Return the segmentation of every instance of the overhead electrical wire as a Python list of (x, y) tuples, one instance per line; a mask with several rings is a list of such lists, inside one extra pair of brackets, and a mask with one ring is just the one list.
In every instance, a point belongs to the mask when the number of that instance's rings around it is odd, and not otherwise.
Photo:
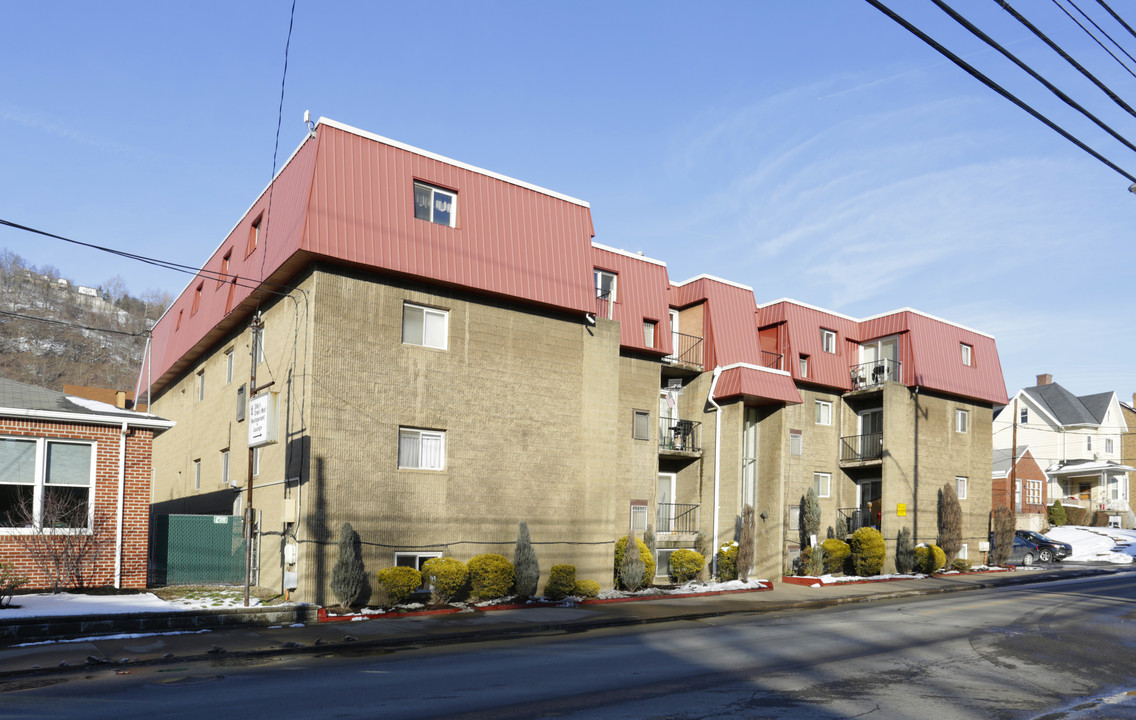
[(1136, 31), (1125, 21), (1103, 0), (1097, 0), (1098, 3), (1122, 26), (1132, 35), (1136, 38)]
[[(1127, 71), (1135, 77), (1136, 75), (1125, 63), (1118, 58), (1094, 35), (1078, 21), (1056, 0), (1052, 0), (1054, 4), (1061, 8), (1071, 19), (1103, 49), (1119, 63)], [(1135, 63), (1136, 58), (1134, 58), (1102, 28), (1089, 16), (1072, 0), (1067, 0), (1081, 15), (1112, 43), (1122, 53)]]
[(5, 316), (57, 325), (74, 329), (85, 330), (96, 332), (116, 334), (124, 335), (132, 337), (145, 337), (149, 332), (130, 332), (105, 328), (99, 328), (47, 318), (26, 315), (9, 311), (0, 310), (0, 315)]
[(1124, 170), (1041, 113), (974, 67), (960, 57), (916, 27), (878, 0), (865, 0), (867, 2), (971, 75), (1014, 104), (1108, 167), (1129, 180), (1132, 184), (1136, 186), (1136, 176)]

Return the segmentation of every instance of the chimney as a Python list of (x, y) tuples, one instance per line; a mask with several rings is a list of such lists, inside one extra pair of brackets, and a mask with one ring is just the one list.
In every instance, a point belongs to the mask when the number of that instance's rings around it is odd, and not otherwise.
[(115, 398), (115, 407), (122, 409), (126, 409), (126, 392), (121, 390), (116, 391)]
[(1052, 374), (1037, 374), (1037, 385), (1039, 386), (1051, 384), (1053, 380)]

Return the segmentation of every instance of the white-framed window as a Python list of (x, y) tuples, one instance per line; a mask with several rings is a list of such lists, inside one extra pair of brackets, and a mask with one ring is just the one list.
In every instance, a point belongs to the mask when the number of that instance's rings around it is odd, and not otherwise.
[(800, 526), (799, 523), (799, 505), (788, 505), (789, 529), (791, 531), (798, 531)]
[(655, 348), (656, 328), (656, 321), (644, 319), (643, 324), (643, 330), (645, 347), (651, 348)]
[(964, 560), (968, 559), (968, 543), (963, 543), (960, 547), (957, 557)]
[(960, 343), (960, 351), (962, 364), (965, 366), (972, 366), (973, 362), (973, 349), (971, 345), (964, 343)]
[(228, 486), (230, 479), (230, 452), (228, 448), (221, 451), (221, 484)]
[(956, 409), (955, 419), (956, 421), (956, 432), (961, 433), (968, 433), (969, 423), (969, 411), (965, 409)]
[(403, 303), (402, 343), (444, 350), (448, 349), (448, 311), (409, 303)]
[(1108, 477), (1108, 485), (1109, 499), (1115, 501), (1124, 501), (1128, 499), (1127, 477), (1123, 476), (1113, 475)]
[(1093, 437), (1090, 435), (1086, 435), (1086, 450), (1091, 452), (1093, 448)]
[(830, 497), (831, 491), (831, 474), (826, 472), (814, 472), (814, 490), (819, 498), (826, 498)]
[(799, 456), (803, 453), (802, 432), (799, 430), (790, 430), (789, 436), (790, 446), (790, 454)]
[(630, 508), (630, 516), (631, 530), (639, 532), (644, 532), (647, 526), (648, 510), (647, 504), (641, 501), (632, 501)]
[[(443, 557), (441, 552), (396, 552), (394, 555), (395, 566), (410, 567), (416, 570), (421, 571), (424, 564), (430, 559)], [(431, 589), (428, 584), (424, 582), (418, 589), (420, 591), (428, 591)]]
[(828, 401), (815, 400), (815, 424), (820, 425), (832, 425), (832, 403)]
[(94, 485), (97, 444), (92, 442), (49, 440), (45, 438), (8, 437), (0, 439), (0, 529), (21, 530), (46, 525), (69, 529), (90, 529), (92, 516), (91, 490)]
[(836, 332), (826, 329), (821, 329), (821, 339), (823, 351), (827, 353), (836, 353), (836, 343), (837, 337)]
[(193, 462), (194, 490), (199, 491), (201, 488), (202, 467), (200, 459), (195, 459)]
[(617, 299), (617, 274), (599, 269), (594, 269), (595, 290), (597, 298), (602, 298), (614, 303)]
[(643, 410), (633, 410), (633, 439), (638, 440), (650, 440), (650, 412)]
[(959, 500), (966, 500), (967, 498), (968, 477), (956, 476), (956, 493)]
[(456, 227), (456, 193), (425, 183), (414, 181), (415, 218), (450, 227)]
[(225, 360), (225, 383), (228, 384), (233, 381), (234, 373), (234, 348), (229, 348), (224, 352)]
[(1042, 501), (1042, 481), (1038, 480), (1026, 480), (1026, 504), (1033, 505), (1040, 505)]
[(399, 432), (398, 457), (398, 467), (405, 469), (443, 470), (445, 462), (445, 431), (400, 427)]
[(804, 354), (803, 354), (799, 356), (800, 374), (801, 378), (808, 378), (809, 356)]
[(260, 474), (260, 464), (262, 447), (257, 447), (253, 449), (252, 464), (252, 475), (255, 477)]
[(1114, 454), (1114, 442), (1112, 438), (1105, 438), (1105, 447), (1104, 452), (1107, 454)]
[(196, 388), (196, 397), (199, 402), (204, 399), (205, 389), (205, 370), (201, 369), (196, 375), (195, 382)]
[(1019, 422), (1022, 426), (1028, 424), (1029, 420), (1029, 412), (1027, 407), (1021, 407), (1020, 410), (1020, 415)]
[(662, 576), (669, 575), (670, 571), (670, 565), (671, 557), (677, 548), (661, 548), (656, 551), (656, 576)]

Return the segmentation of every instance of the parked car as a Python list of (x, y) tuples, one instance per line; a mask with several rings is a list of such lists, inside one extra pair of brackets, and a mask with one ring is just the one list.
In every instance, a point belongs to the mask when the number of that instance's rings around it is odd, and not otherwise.
[(1027, 530), (1017, 530), (1015, 534), (1038, 547), (1037, 560), (1048, 563), (1061, 560), (1071, 555), (1072, 549), (1070, 544), (1058, 541), (1039, 533)]
[(1024, 538), (1019, 535), (1015, 534), (1008, 564), (1030, 566), (1040, 557), (1040, 550), (1037, 545)]

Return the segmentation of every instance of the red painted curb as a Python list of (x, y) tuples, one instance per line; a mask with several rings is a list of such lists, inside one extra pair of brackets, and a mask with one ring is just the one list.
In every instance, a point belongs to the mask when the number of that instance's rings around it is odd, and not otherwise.
[[(782, 576), (782, 583), (813, 587), (815, 585), (822, 587), (833, 587), (843, 585), (877, 583), (910, 580), (916, 578), (903, 577), (854, 580), (850, 580), (834, 583), (822, 583), (819, 577), (801, 576)], [(964, 572), (953, 572), (949, 575), (967, 575), (1012, 572), (1016, 568), (1012, 567)], [(924, 577), (941, 579), (947, 575), (942, 574), (933, 574)]]

